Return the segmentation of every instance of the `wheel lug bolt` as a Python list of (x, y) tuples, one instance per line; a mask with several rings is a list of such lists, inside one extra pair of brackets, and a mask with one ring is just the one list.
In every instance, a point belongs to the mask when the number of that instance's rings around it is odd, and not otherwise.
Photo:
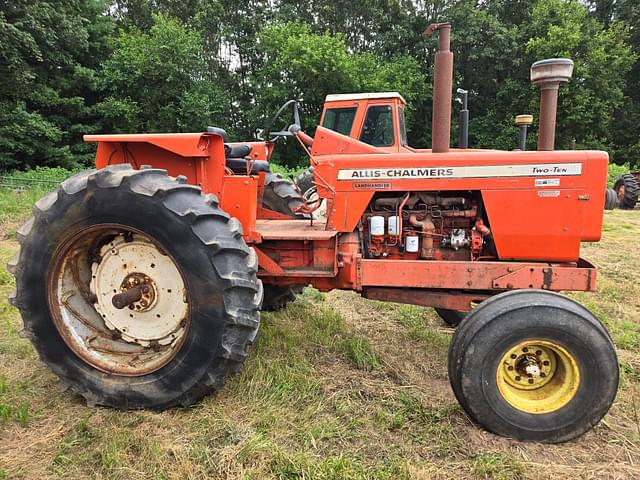
[(543, 365), (547, 366), (549, 365), (549, 361), (545, 360), (543, 363)]
[(528, 349), (529, 348), (526, 347), (522, 348), (522, 351), (525, 353), (529, 352), (528, 351)]
[(513, 366), (508, 366), (508, 370), (511, 371), (514, 369)]
[(521, 379), (521, 377), (520, 376), (516, 376), (515, 379), (516, 381), (520, 381)]
[(541, 350), (537, 350), (536, 353), (537, 356), (539, 356), (543, 353), (542, 352)]
[(546, 374), (543, 372), (541, 372), (540, 375), (542, 377), (546, 377)]
[(518, 358), (517, 357), (517, 355), (515, 354), (511, 354), (511, 358), (514, 359)]
[(534, 382), (534, 380), (530, 378), (528, 381), (529, 384), (533, 384)]

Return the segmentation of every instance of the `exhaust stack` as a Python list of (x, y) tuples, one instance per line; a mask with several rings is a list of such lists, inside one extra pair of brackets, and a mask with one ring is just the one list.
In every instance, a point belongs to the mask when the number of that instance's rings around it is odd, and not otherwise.
[(445, 153), (449, 151), (450, 147), (452, 96), (453, 61), (453, 54), (450, 50), (450, 42), (451, 26), (449, 23), (431, 24), (423, 34), (430, 35), (437, 30), (439, 34), (438, 43), (438, 50), (435, 56), (433, 91), (432, 134), (432, 152), (437, 153)]
[(541, 95), (540, 106), (538, 144), (538, 150), (545, 151), (552, 151), (555, 147), (555, 138), (558, 92), (560, 83), (567, 83), (571, 77), (573, 72), (574, 64), (572, 60), (564, 58), (555, 58), (538, 61), (532, 64), (531, 69), (531, 80), (533, 84), (539, 87)]

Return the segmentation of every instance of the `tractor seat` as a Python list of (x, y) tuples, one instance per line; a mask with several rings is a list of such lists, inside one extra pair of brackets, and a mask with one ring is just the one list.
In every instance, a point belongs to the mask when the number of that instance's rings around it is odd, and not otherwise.
[(249, 156), (251, 150), (251, 146), (246, 144), (236, 145), (230, 145), (226, 143), (224, 144), (225, 154), (226, 158), (243, 158)]
[(251, 163), (251, 169), (250, 174), (255, 175), (261, 172), (270, 172), (269, 164), (267, 161), (259, 160), (252, 161), (249, 157), (251, 150), (251, 145), (231, 145), (224, 143), (226, 162), (226, 166), (236, 174), (247, 174), (248, 163)]
[(249, 161), (251, 165), (250, 175), (256, 175), (261, 172), (270, 172), (269, 162), (261, 160), (251, 161), (248, 157), (251, 151), (251, 146), (243, 144), (239, 145), (228, 145), (228, 135), (224, 129), (216, 127), (207, 127), (207, 133), (219, 135), (223, 137), (226, 161), (226, 167), (230, 169), (233, 173), (246, 175)]
[(256, 175), (261, 172), (269, 173), (270, 171), (269, 162), (261, 160), (254, 161), (248, 160), (244, 158), (226, 158), (226, 166), (232, 171), (236, 174), (246, 175), (248, 166), (247, 163), (251, 163), (251, 168), (250, 175)]

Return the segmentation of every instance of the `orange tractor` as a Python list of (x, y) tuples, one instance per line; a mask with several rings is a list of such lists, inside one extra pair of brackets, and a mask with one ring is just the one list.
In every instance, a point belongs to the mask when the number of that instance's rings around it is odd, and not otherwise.
[[(228, 374), (240, 369), (258, 332), (261, 309), (280, 309), (308, 284), (322, 291), (341, 289), (357, 291), (367, 298), (435, 307), (462, 319), (451, 342), (448, 373), (456, 396), (472, 420), (496, 433), (522, 440), (562, 442), (590, 430), (609, 410), (619, 385), (616, 351), (603, 325), (588, 310), (556, 291), (595, 291), (596, 268), (580, 256), (580, 243), (600, 240), (608, 157), (604, 151), (554, 151), (557, 91), (560, 83), (570, 80), (572, 61), (557, 58), (534, 63), (530, 74), (542, 91), (538, 151), (450, 149), (452, 66), (449, 24), (431, 26), (440, 35), (435, 64), (432, 149), (418, 150), (407, 145), (404, 118), (405, 100), (398, 94), (377, 93), (328, 96), (321, 121), (313, 138), (301, 131), (296, 102), (287, 102), (295, 111), (292, 124), (261, 142), (229, 143), (223, 130), (210, 127), (206, 133), (86, 136), (86, 140), (97, 142), (96, 169), (75, 175), (35, 204), (32, 218), (17, 232), (21, 250), (8, 266), (16, 278), (17, 291), (12, 300), (22, 314), (25, 332), (46, 364), (89, 404), (131, 409), (187, 406), (222, 387)], [(294, 138), (309, 154), (315, 198), (303, 197), (294, 184), (270, 172), (268, 162), (278, 137)]]

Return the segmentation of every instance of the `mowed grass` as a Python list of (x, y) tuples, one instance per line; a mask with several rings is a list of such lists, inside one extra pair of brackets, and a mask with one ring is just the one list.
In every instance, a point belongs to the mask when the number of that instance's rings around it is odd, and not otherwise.
[(146, 411), (126, 412), (85, 406), (81, 398), (60, 388), (56, 377), (40, 362), (29, 342), (20, 337), (21, 322), (18, 313), (5, 301), (13, 287), (13, 279), (3, 267), (17, 249), (15, 238), (16, 220), (25, 216), (32, 200), (28, 194), (12, 193), (15, 210), (4, 218), (0, 230), (0, 480), (17, 478), (172, 479), (222, 478), (271, 479), (394, 479), (463, 478), (519, 479), (524, 478), (640, 478), (640, 247), (640, 211), (607, 211), (603, 242), (585, 245), (584, 256), (600, 266), (599, 290), (596, 294), (571, 294), (594, 311), (609, 328), (618, 348), (624, 378), (615, 404), (605, 421), (580, 439), (561, 445), (524, 444), (493, 435), (472, 424), (458, 405), (447, 382), (446, 355), (453, 330), (445, 328), (432, 309), (367, 301), (350, 292), (321, 293), (309, 288), (295, 303), (279, 313), (264, 313), (259, 339), (241, 373), (230, 378), (224, 390), (192, 407), (159, 413)]

